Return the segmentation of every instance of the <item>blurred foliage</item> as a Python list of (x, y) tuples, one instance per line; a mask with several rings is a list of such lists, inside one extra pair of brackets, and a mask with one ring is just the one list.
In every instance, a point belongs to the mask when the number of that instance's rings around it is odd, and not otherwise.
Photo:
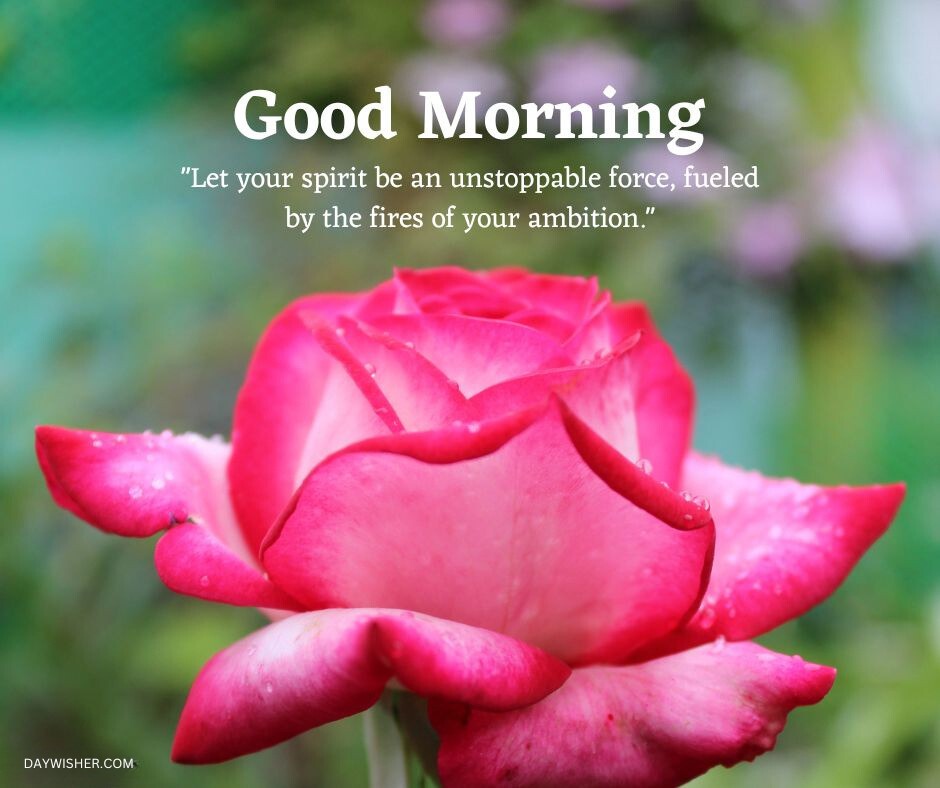
[[(51, 504), (33, 460), (30, 427), (41, 422), (121, 430), (168, 427), (224, 433), (251, 344), (277, 308), (303, 291), (365, 288), (386, 277), (392, 265), (524, 265), (544, 271), (596, 274), (617, 297), (646, 299), (696, 380), (699, 400), (696, 445), (740, 464), (827, 483), (906, 479), (910, 493), (898, 521), (834, 598), (763, 640), (775, 648), (839, 667), (837, 686), (821, 707), (796, 712), (776, 751), (734, 771), (717, 770), (699, 781), (702, 786), (931, 786), (940, 784), (940, 543), (937, 526), (940, 509), (940, 291), (936, 249), (916, 177), (936, 153), (940, 124), (924, 104), (899, 112), (906, 89), (886, 75), (923, 79), (913, 55), (922, 0), (805, 0), (640, 2), (605, 10), (560, 1), (515, 3), (499, 35), (455, 52), (428, 33), (425, 3), (221, 2), (197, 0), (127, 5), (98, 0), (8, 0), (0, 5), (0, 328), (1, 495), (6, 523), (0, 538), (0, 663), (5, 687), (0, 713), (0, 779), (4, 785), (292, 785), (365, 785), (359, 721), (350, 719), (233, 763), (194, 770), (169, 764), (174, 724), (192, 676), (211, 654), (263, 622), (258, 614), (173, 597), (153, 576), (150, 544), (114, 540), (74, 521)], [(734, 241), (753, 216), (753, 197), (735, 195), (660, 206), (655, 222), (644, 232), (341, 232), (301, 238), (279, 227), (284, 202), (310, 210), (327, 204), (305, 193), (207, 194), (185, 190), (178, 167), (312, 169), (376, 163), (398, 170), (550, 169), (574, 162), (602, 168), (650, 155), (648, 146), (579, 142), (419, 143), (400, 75), (417, 55), (440, 54), (500, 69), (515, 97), (525, 97), (540, 52), (596, 41), (639, 64), (638, 95), (664, 103), (705, 95), (706, 150), (761, 169), (763, 185), (757, 204), (784, 202), (795, 217), (788, 237), (756, 229), (757, 249)], [(395, 85), (398, 138), (383, 144), (245, 143), (229, 124), (234, 97), (255, 86), (276, 89), (285, 101), (367, 100), (374, 85)], [(342, 195), (345, 209), (362, 209), (379, 200), (392, 210), (426, 210), (453, 202), (472, 210), (545, 210), (573, 199), (563, 194), (536, 200), (498, 193), (444, 191)], [(833, 184), (818, 183), (840, 150), (851, 148), (852, 121), (867, 117), (881, 132), (839, 171), (857, 175), (843, 216), (824, 223)], [(134, 773), (25, 772), (22, 758), (54, 755), (134, 756), (141, 765)], [(630, 211), (648, 196), (583, 197)], [(764, 263), (796, 234), (792, 252)], [(914, 163), (897, 171), (898, 150)], [(884, 202), (899, 182), (898, 204)]]

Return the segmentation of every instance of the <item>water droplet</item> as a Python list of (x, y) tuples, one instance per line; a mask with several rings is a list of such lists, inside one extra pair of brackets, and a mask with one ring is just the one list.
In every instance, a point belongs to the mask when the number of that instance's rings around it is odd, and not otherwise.
[(410, 341), (404, 341), (404, 346), (409, 349), (414, 350), (415, 346), (414, 342)]
[(137, 486), (132, 486), (128, 491), (129, 496), (133, 499), (139, 499), (143, 495), (143, 491), (141, 487)]
[(647, 475), (651, 475), (653, 472), (653, 465), (648, 459), (642, 458), (636, 462), (636, 466), (644, 473)]
[(95, 448), (100, 448), (103, 446), (103, 442), (98, 439), (96, 439), (92, 441), (91, 445)]
[(367, 373), (374, 377), (376, 374), (376, 367), (372, 364), (367, 362), (363, 366)]
[(699, 614), (699, 626), (703, 629), (709, 629), (714, 625), (716, 618), (716, 611), (710, 607), (704, 607)]
[(335, 334), (339, 337), (343, 337), (346, 333), (345, 329), (341, 327), (337, 327), (335, 330)]
[(725, 647), (726, 643), (726, 639), (723, 635), (719, 635), (714, 642), (711, 650), (715, 653), (719, 653), (723, 651)]
[(159, 477), (155, 477), (151, 482), (151, 486), (156, 490), (160, 490), (164, 488), (166, 483), (164, 479)]
[(709, 500), (703, 496), (697, 496), (692, 499), (693, 503), (698, 506), (706, 512), (710, 511), (711, 508)]
[(693, 520), (693, 516), (690, 514), (684, 514), (683, 516), (683, 520), (687, 522), (691, 522)]
[(124, 435), (117, 435), (115, 439), (117, 443), (125, 443), (126, 441), (126, 436)]
[(209, 578), (207, 575), (203, 575), (200, 579), (200, 585), (204, 588), (208, 586), (209, 584)]
[(682, 499), (687, 502), (693, 502), (693, 497), (690, 492), (685, 491), (681, 491), (679, 494)]
[(467, 430), (472, 434), (480, 433), (481, 425), (477, 422), (469, 422), (466, 426)]
[(266, 683), (264, 687), (265, 691), (269, 694), (273, 693), (273, 684), (269, 682), (267, 683)]

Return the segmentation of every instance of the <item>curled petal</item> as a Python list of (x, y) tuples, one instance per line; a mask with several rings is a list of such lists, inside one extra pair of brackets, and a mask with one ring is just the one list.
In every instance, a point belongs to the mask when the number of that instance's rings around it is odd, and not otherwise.
[(608, 443), (580, 418), (567, 404), (561, 401), (560, 406), (565, 428), (572, 442), (587, 465), (611, 488), (653, 516), (677, 529), (692, 530), (706, 528), (713, 531), (713, 522), (708, 510), (699, 505), (691, 494), (681, 495), (625, 457), (614, 447)]
[(536, 648), (495, 633), (408, 612), (389, 610), (324, 610), (292, 616), (258, 631), (216, 655), (197, 676), (182, 714), (173, 747), (173, 760), (185, 763), (208, 763), (222, 761), (274, 745), (306, 730), (362, 711), (373, 705), (393, 676), (403, 687), (424, 697), (447, 700), (494, 710), (510, 710), (535, 702), (559, 687), (571, 672), (567, 666)]
[(691, 437), (694, 397), (691, 379), (679, 365), (668, 346), (654, 334), (638, 332), (623, 340), (616, 348), (578, 366), (547, 369), (494, 385), (471, 398), (471, 404), (479, 414), (500, 412), (536, 402), (554, 393), (596, 434), (626, 458), (636, 462), (642, 459), (647, 473), (671, 486), (678, 483), (682, 460), (688, 450)]
[(718, 459), (689, 454), (683, 472), (684, 484), (709, 499), (716, 526), (716, 549), (712, 576), (700, 609), (684, 629), (667, 639), (659, 649), (671, 651), (711, 640), (720, 635), (736, 641), (755, 637), (803, 613), (830, 595), (843, 581), (868, 548), (885, 532), (902, 502), (905, 487), (900, 484), (864, 487), (804, 485), (791, 479), (773, 479), (722, 464)]
[(438, 763), (443, 784), (451, 788), (471, 788), (484, 785), (509, 785), (524, 788), (648, 788), (679, 785), (717, 765), (730, 766), (742, 760), (750, 760), (772, 748), (790, 710), (822, 700), (835, 678), (835, 670), (771, 652), (751, 642), (711, 645), (637, 665), (577, 669), (561, 689), (531, 707), (508, 713), (494, 714), (443, 703), (432, 704), (431, 719), (442, 739)]
[(224, 472), (230, 448), (220, 441), (209, 440), (193, 434), (180, 435), (122, 434), (99, 433), (42, 425), (36, 429), (36, 449), (39, 463), (53, 498), (59, 505), (102, 530), (123, 536), (145, 537), (189, 519), (203, 523), (234, 549), (245, 551), (229, 504)]

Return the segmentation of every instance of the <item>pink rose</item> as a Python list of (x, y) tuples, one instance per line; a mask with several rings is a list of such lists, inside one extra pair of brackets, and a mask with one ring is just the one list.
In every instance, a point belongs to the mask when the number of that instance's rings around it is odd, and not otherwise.
[(104, 531), (140, 538), (164, 531), (156, 547), (156, 571), (171, 589), (212, 601), (278, 610), (281, 618), (213, 657), (198, 676), (184, 708), (173, 748), (173, 759), (188, 763), (216, 762), (249, 753), (374, 705), (389, 682), (430, 700), (430, 719), (440, 736), (439, 770), (444, 786), (637, 786), (678, 784), (716, 765), (748, 760), (773, 747), (790, 709), (819, 701), (831, 687), (836, 671), (764, 649), (751, 640), (826, 599), (891, 521), (903, 496), (903, 485), (820, 488), (743, 471), (691, 452), (692, 385), (639, 303), (613, 304), (592, 279), (537, 275), (515, 269), (478, 273), (452, 268), (400, 272), (369, 293), (304, 297), (279, 314), (261, 339), (236, 406), (231, 446), (194, 435), (119, 435), (39, 427), (38, 458), (55, 502)]

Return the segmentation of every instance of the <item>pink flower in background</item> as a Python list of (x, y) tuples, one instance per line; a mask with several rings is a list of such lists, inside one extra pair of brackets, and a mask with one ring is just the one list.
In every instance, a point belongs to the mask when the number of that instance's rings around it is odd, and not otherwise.
[(873, 260), (889, 262), (905, 258), (926, 240), (928, 234), (919, 200), (920, 190), (920, 160), (889, 129), (869, 120), (859, 120), (845, 137), (839, 140), (830, 160), (823, 168), (819, 181), (820, 211), (824, 227), (845, 247)]
[(444, 786), (655, 786), (679, 784), (711, 768), (753, 758), (772, 747), (792, 708), (821, 700), (833, 682), (835, 670), (765, 649), (750, 641), (826, 599), (889, 524), (903, 496), (903, 486), (819, 487), (743, 471), (691, 451), (693, 386), (640, 303), (616, 304), (589, 279), (536, 275), (515, 269), (478, 273), (448, 268), (403, 272), (368, 293), (303, 297), (278, 315), (259, 342), (236, 405), (231, 445), (193, 435), (121, 435), (39, 427), (37, 454), (52, 496), (60, 505), (106, 532), (139, 538), (165, 531), (156, 545), (156, 571), (171, 589), (212, 601), (278, 610), (283, 617), (211, 658), (192, 686), (176, 736), (172, 757), (186, 763), (216, 762), (251, 752), (372, 706), (389, 682), (430, 700), (429, 716), (440, 737), (438, 769)]
[(453, 113), (459, 104), (465, 91), (480, 91), (477, 107), (484, 108), (508, 97), (511, 91), (509, 77), (503, 69), (488, 61), (467, 56), (430, 54), (413, 56), (403, 65), (396, 78), (409, 97), (416, 112), (423, 116), (425, 103), (420, 91), (437, 91), (441, 96), (442, 102), (449, 112)]
[(508, 25), (510, 16), (509, 10), (504, 0), (432, 0), (424, 10), (422, 18), (422, 28), (429, 39), (440, 46), (477, 47), (491, 43), (503, 35)]
[(621, 103), (635, 99), (634, 93), (639, 87), (641, 76), (641, 66), (634, 58), (620, 49), (599, 41), (585, 41), (574, 45), (552, 47), (541, 52), (532, 63), (529, 93), (533, 101), (540, 103), (569, 103), (573, 105), (584, 102), (593, 105), (608, 101), (602, 92), (609, 84), (618, 92), (611, 101)]
[(805, 244), (804, 234), (798, 213), (793, 205), (783, 200), (766, 203), (756, 203), (745, 206), (734, 218), (729, 241), (730, 253), (744, 271), (754, 275), (767, 276), (784, 273), (794, 265)]

